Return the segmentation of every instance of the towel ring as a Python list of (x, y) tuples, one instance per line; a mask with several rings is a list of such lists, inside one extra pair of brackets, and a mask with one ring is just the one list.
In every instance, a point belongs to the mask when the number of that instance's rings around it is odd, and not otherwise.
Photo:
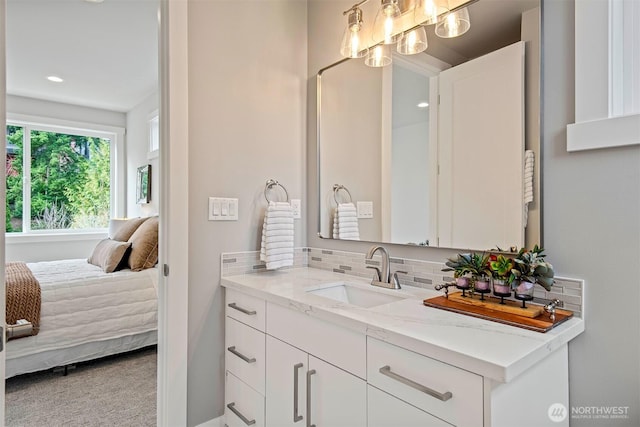
[(334, 195), (334, 199), (336, 203), (337, 206), (339, 203), (337, 199), (337, 195), (338, 191), (343, 190), (348, 194), (349, 198), (349, 203), (353, 202), (351, 194), (347, 188), (343, 185), (338, 184), (334, 184), (333, 189)]
[(287, 191), (285, 187), (276, 180), (270, 179), (265, 183), (264, 195), (267, 202), (271, 202), (267, 195), (267, 190), (271, 189), (273, 186), (277, 186), (281, 187), (284, 191), (286, 196), (286, 202), (289, 202), (289, 196)]

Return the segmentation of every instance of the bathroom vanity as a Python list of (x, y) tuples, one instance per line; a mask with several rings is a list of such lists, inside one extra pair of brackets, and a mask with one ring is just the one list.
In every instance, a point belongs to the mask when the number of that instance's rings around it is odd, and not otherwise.
[(517, 426), (569, 425), (568, 413), (563, 421), (551, 420), (549, 409), (555, 403), (568, 408), (568, 364), (567, 343), (584, 330), (583, 319), (573, 318), (546, 333), (540, 333), (424, 306), (422, 300), (438, 294), (433, 291), (405, 286), (399, 290), (375, 288), (365, 279), (307, 267), (222, 277), (222, 285), (226, 288), (225, 397), (225, 421), (228, 426), (316, 426), (320, 427), (347, 426)]

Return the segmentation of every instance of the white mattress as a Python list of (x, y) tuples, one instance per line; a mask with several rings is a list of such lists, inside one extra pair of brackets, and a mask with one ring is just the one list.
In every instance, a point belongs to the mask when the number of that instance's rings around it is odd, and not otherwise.
[(82, 345), (93, 342), (110, 340), (149, 332), (157, 330), (157, 294), (158, 272), (157, 267), (134, 273), (129, 269), (106, 274), (98, 267), (90, 264), (84, 259), (27, 263), (40, 284), (42, 295), (40, 330), (39, 335), (8, 341), (6, 354), (7, 366), (16, 359), (31, 355)]

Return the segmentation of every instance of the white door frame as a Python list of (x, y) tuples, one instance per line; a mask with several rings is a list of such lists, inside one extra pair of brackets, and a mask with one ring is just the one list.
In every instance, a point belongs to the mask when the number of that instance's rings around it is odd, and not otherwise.
[(161, 427), (187, 424), (188, 272), (188, 143), (188, 86), (187, 1), (161, 0), (160, 13), (159, 46), (160, 120), (160, 213), (159, 271), (171, 274), (161, 276), (158, 292), (158, 344), (157, 425)]
[[(160, 0), (159, 57), (161, 137), (160, 164), (161, 169), (160, 198), (160, 243), (159, 266), (171, 266), (171, 276), (161, 277), (158, 292), (158, 321), (157, 426), (187, 425), (187, 364), (188, 240), (188, 181), (186, 172), (188, 164), (188, 153), (185, 141), (188, 133), (187, 56), (187, 2), (180, 1)], [(0, 117), (6, 117), (6, 41), (5, 37), (6, 1), (0, 0), (0, 95)], [(5, 380), (0, 382), (0, 426), (4, 426), (5, 410)], [(0, 232), (0, 277), (4, 277), (5, 235)], [(0, 353), (0, 379), (5, 377), (5, 351)], [(5, 125), (0, 132), (0, 150), (5, 150)], [(0, 306), (5, 307), (5, 285), (0, 286)], [(4, 172), (0, 178), (0, 195), (5, 193)], [(4, 217), (4, 203), (0, 203), (0, 217)], [(4, 309), (0, 320), (4, 326)]]
[[(2, 327), (0, 339), (2, 344), (2, 352), (0, 352), (0, 387), (0, 426), (4, 426), (5, 414), (5, 367), (6, 343), (4, 330), (6, 322), (5, 315), (5, 241), (5, 232), (0, 233), (0, 275), (2, 282), (2, 286), (0, 286), (0, 306), (2, 309), (0, 315), (0, 320)], [(0, 0), (0, 117), (6, 117), (6, 0)], [(6, 212), (6, 162), (3, 161), (0, 172), (0, 201), (0, 218), (5, 218)], [(0, 131), (0, 151), (6, 153), (6, 125), (3, 125)]]

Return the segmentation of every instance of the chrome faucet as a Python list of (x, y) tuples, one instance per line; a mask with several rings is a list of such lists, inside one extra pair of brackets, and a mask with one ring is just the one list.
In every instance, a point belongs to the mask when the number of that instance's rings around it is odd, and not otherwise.
[(406, 272), (397, 271), (391, 275), (390, 272), (389, 252), (382, 246), (373, 246), (368, 251), (365, 257), (366, 260), (372, 260), (374, 255), (378, 251), (380, 251), (382, 259), (381, 268), (374, 266), (367, 265), (366, 268), (370, 268), (375, 270), (376, 274), (372, 280), (371, 285), (394, 289), (401, 289), (397, 274)]

